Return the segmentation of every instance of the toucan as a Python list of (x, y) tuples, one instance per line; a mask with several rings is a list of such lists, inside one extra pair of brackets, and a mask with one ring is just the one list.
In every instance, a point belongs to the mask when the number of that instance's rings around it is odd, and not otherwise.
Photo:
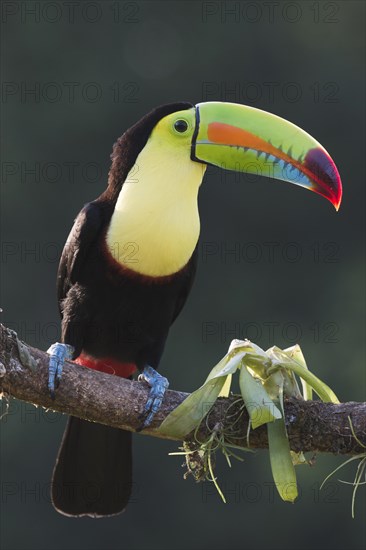
[[(258, 174), (287, 181), (311, 190), (327, 198), (338, 211), (342, 196), (341, 180), (335, 164), (325, 149), (305, 131), (278, 116), (249, 106), (222, 102), (206, 102), (195, 105), (184, 102), (158, 106), (126, 131), (114, 144), (107, 188), (98, 198), (86, 204), (77, 216), (62, 253), (57, 278), (58, 299), (61, 316), (61, 342), (50, 346), (49, 385), (52, 398), (60, 381), (64, 360), (70, 359), (83, 366), (114, 375), (129, 378), (136, 373), (151, 386), (140, 428), (148, 426), (161, 403), (169, 381), (157, 372), (170, 327), (183, 308), (191, 289), (197, 266), (197, 243), (201, 232), (197, 198), (207, 165), (213, 165), (224, 169)], [(130, 497), (132, 481), (131, 433), (70, 416), (53, 473), (52, 498), (55, 508), (64, 515), (102, 517), (118, 514), (125, 509)]]

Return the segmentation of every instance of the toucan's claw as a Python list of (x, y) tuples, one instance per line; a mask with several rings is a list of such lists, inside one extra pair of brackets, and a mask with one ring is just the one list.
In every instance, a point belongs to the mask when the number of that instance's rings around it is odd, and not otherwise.
[(73, 347), (67, 344), (58, 343), (58, 342), (51, 345), (47, 352), (50, 356), (49, 364), (48, 387), (50, 395), (53, 400), (55, 399), (55, 391), (59, 385), (61, 379), (63, 367), (65, 360), (71, 359), (73, 355), (74, 349)]
[(143, 371), (139, 376), (139, 380), (145, 380), (151, 387), (148, 399), (145, 406), (144, 411), (140, 417), (143, 421), (141, 427), (136, 431), (141, 431), (150, 425), (156, 413), (157, 413), (161, 406), (165, 392), (169, 385), (168, 380), (157, 372), (156, 370), (149, 366), (146, 366)]

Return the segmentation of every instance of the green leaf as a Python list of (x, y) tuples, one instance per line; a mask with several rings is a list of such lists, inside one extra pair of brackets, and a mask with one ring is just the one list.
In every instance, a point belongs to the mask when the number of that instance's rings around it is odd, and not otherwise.
[(282, 418), (267, 425), (271, 468), (274, 481), (280, 497), (285, 501), (294, 502), (298, 495), (295, 469), (292, 460), (284, 419)]
[[(300, 347), (298, 344), (283, 350), (291, 359), (292, 358), (303, 367), (308, 370), (308, 368), (304, 356)], [(313, 400), (313, 391), (311, 385), (306, 382), (302, 377), (300, 380), (302, 385), (303, 395), (304, 400)]]
[(242, 350), (245, 351), (245, 363), (248, 369), (254, 373), (257, 377), (262, 378), (266, 378), (266, 369), (271, 365), (271, 361), (265, 351), (261, 348), (252, 342), (248, 340), (241, 341), (239, 340), (233, 340), (230, 347), (230, 351), (232, 349)]
[(239, 383), (242, 396), (249, 415), (251, 420), (252, 428), (254, 429), (261, 425), (269, 422), (273, 422), (276, 418), (281, 418), (281, 413), (272, 400), (263, 386), (260, 381), (255, 379), (248, 370), (245, 364), (245, 359), (244, 359), (240, 370)]
[(227, 376), (222, 376), (209, 381), (187, 397), (182, 403), (167, 416), (160, 426), (158, 430), (162, 434), (178, 438), (183, 440), (185, 436), (191, 432), (194, 428), (198, 426), (204, 417), (212, 407), (224, 385)]
[(282, 371), (277, 370), (265, 381), (264, 385), (272, 399), (281, 411), (281, 418), (267, 425), (270, 460), (273, 478), (279, 494), (284, 501), (294, 502), (297, 496), (297, 489), (296, 476), (291, 454), (284, 417), (283, 395), (285, 378)]
[(275, 346), (266, 351), (271, 358), (273, 366), (269, 370), (275, 369), (277, 364), (292, 371), (296, 374), (308, 384), (309, 384), (318, 395), (322, 401), (326, 402), (339, 403), (338, 398), (330, 388), (313, 374), (299, 362), (279, 348)]
[(245, 346), (237, 346), (229, 351), (224, 357), (211, 371), (203, 385), (191, 394), (175, 409), (167, 416), (160, 426), (158, 430), (162, 434), (182, 439), (200, 424), (202, 420), (213, 406), (217, 398), (222, 391), (228, 377), (236, 371), (242, 358), (246, 354)]
[(266, 379), (263, 383), (264, 388), (265, 388), (272, 400), (279, 404), (283, 413), (283, 394), (284, 380), (283, 369), (277, 369), (269, 376)]
[(219, 394), (219, 397), (229, 397), (232, 380), (232, 374), (230, 374), (226, 376), (226, 379), (224, 384)]
[(204, 384), (213, 379), (218, 377), (225, 376), (235, 373), (240, 364), (241, 360), (246, 353), (246, 351), (237, 349), (229, 352), (210, 372)]

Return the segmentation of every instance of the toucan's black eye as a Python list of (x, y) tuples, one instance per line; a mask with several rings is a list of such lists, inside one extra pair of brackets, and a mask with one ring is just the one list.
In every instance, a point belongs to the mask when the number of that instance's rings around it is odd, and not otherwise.
[(186, 121), (184, 120), (178, 120), (174, 123), (174, 127), (177, 132), (182, 133), (186, 132), (188, 128), (188, 125)]

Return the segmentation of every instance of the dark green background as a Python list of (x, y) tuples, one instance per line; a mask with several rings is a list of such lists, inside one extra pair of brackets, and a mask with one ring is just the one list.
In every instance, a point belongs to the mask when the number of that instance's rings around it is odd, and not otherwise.
[[(94, 2), (81, 2), (75, 9), (73, 21), (64, 2), (6, 2), (8, 13), (3, 11), (2, 94), (2, 319), (30, 343), (45, 349), (58, 337), (58, 317), (55, 293), (56, 257), (60, 252), (74, 218), (84, 203), (96, 197), (105, 187), (112, 143), (122, 132), (154, 106), (183, 99), (195, 103), (212, 99), (245, 103), (276, 113), (301, 126), (318, 139), (336, 160), (344, 185), (344, 201), (338, 215), (324, 199), (288, 184), (258, 177), (238, 176), (209, 168), (200, 196), (202, 228), (200, 262), (196, 283), (185, 309), (171, 331), (160, 370), (170, 378), (172, 388), (189, 391), (195, 389), (226, 350), (232, 337), (249, 337), (264, 348), (275, 344), (285, 348), (298, 340), (312, 370), (331, 385), (341, 400), (365, 400), (364, 203), (364, 2)], [(296, 505), (285, 504), (273, 493), (267, 452), (247, 456), (243, 464), (235, 461), (230, 471), (221, 459), (216, 473), (229, 502), (224, 506), (210, 483), (197, 485), (190, 479), (184, 482), (180, 457), (167, 457), (178, 445), (142, 436), (135, 436), (135, 489), (133, 501), (124, 515), (106, 520), (68, 519), (56, 513), (49, 502), (48, 486), (65, 419), (13, 401), (2, 423), (1, 545), (5, 549), (237, 549), (360, 549), (365, 547), (365, 488), (357, 495), (356, 520), (351, 520), (351, 487), (337, 483), (337, 475), (320, 494), (319, 483), (342, 459), (320, 455), (314, 468), (303, 467), (297, 470), (301, 495)], [(36, 86), (36, 96), (23, 94), (26, 87)], [(352, 480), (355, 467), (344, 472), (343, 479)], [(224, 253), (236, 246), (242, 257)], [(25, 172), (38, 165), (40, 176)], [(75, 163), (72, 178), (66, 163)], [(274, 243), (274, 257), (269, 256), (269, 243)], [(34, 14), (24, 12), (25, 7), (39, 10)], [(75, 97), (67, 95), (72, 83)], [(216, 253), (207, 256), (207, 246)]]

